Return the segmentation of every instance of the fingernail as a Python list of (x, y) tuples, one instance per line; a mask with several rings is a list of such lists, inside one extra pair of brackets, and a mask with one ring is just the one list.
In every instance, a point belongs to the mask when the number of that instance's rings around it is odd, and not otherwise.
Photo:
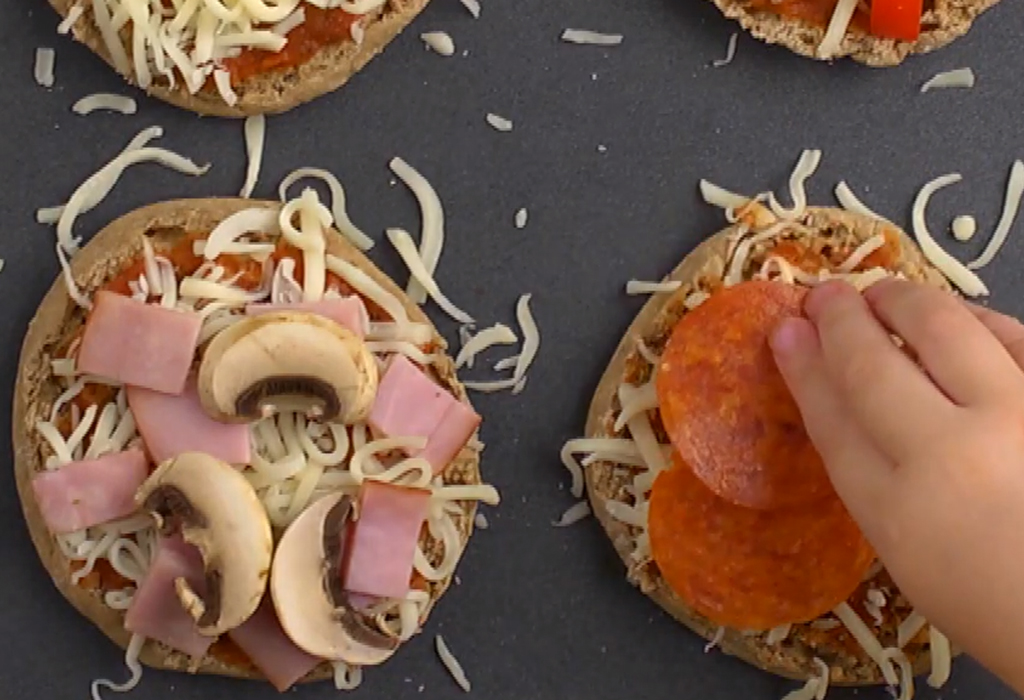
[(808, 317), (815, 320), (825, 308), (836, 300), (850, 294), (857, 294), (856, 290), (845, 281), (835, 280), (813, 287), (808, 293), (804, 302), (804, 310)]
[(777, 325), (769, 339), (770, 346), (775, 354), (789, 356), (800, 353), (808, 344), (808, 337), (809, 325), (806, 320), (798, 318), (786, 318)]

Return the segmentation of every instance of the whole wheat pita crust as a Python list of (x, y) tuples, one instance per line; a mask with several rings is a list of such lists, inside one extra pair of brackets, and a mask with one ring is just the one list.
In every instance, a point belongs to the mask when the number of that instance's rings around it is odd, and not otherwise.
[[(625, 376), (627, 360), (637, 353), (637, 340), (673, 327), (683, 301), (688, 293), (687, 286), (707, 275), (720, 274), (727, 256), (730, 238), (739, 232), (737, 226), (730, 226), (707, 239), (691, 252), (665, 279), (682, 282), (682, 287), (674, 293), (656, 294), (645, 304), (624, 335), (598, 385), (589, 408), (585, 431), (587, 437), (608, 436), (609, 417), (613, 414), (616, 393)], [(801, 626), (794, 626), (785, 644), (767, 646), (764, 634), (752, 635), (728, 628), (717, 645), (724, 652), (770, 673), (790, 679), (803, 680), (818, 675), (812, 658), (817, 655), (800, 642)], [(863, 242), (886, 229), (899, 231), (901, 252), (897, 268), (909, 278), (949, 289), (948, 284), (939, 272), (926, 261), (918, 248), (905, 233), (885, 222), (837, 209), (809, 208), (811, 230), (820, 230), (828, 226), (846, 226), (857, 240)], [(586, 487), (593, 511), (626, 567), (632, 569), (635, 563), (631, 556), (636, 540), (630, 528), (610, 515), (606, 503), (620, 495), (624, 480), (609, 463), (596, 462), (585, 469)], [(666, 612), (694, 632), (709, 641), (715, 638), (718, 626), (695, 612), (674, 593), (657, 573), (648, 569), (635, 583)], [(858, 686), (885, 683), (875, 664), (858, 663), (853, 668), (843, 669), (832, 663), (832, 684)], [(930, 664), (929, 654), (920, 654), (914, 660), (916, 674), (927, 672)]]
[[(309, 60), (299, 66), (252, 77), (235, 88), (238, 99), (237, 105), (229, 106), (216, 90), (191, 95), (180, 81), (174, 89), (162, 84), (154, 84), (147, 90), (150, 95), (183, 109), (207, 116), (238, 118), (262, 114), (280, 114), (340, 88), (386, 47), (426, 6), (429, 0), (386, 0), (385, 5), (364, 20), (364, 36), (360, 45), (350, 40), (324, 46)], [(84, 44), (116, 70), (109, 52), (94, 22), (90, 4), (85, 0), (48, 0), (60, 15), (65, 18), (73, 5), (84, 2), (86, 9), (71, 29), (74, 38)], [(135, 84), (132, 75), (123, 75), (129, 84)], [(125, 45), (130, 57), (131, 45), (129, 40)]]
[[(63, 281), (59, 278), (47, 293), (29, 327), (22, 348), (13, 411), (14, 466), (17, 489), (33, 544), (59, 592), (121, 648), (126, 648), (131, 637), (123, 626), (125, 615), (106, 606), (99, 595), (71, 583), (71, 566), (45, 525), (31, 487), (31, 476), (42, 469), (41, 440), (34, 426), (37, 420), (45, 420), (59, 391), (51, 380), (50, 359), (82, 323), (83, 313), (68, 296)], [(143, 232), (155, 242), (168, 242), (187, 232), (209, 232), (220, 221), (239, 210), (256, 207), (279, 208), (279, 203), (239, 199), (197, 199), (164, 202), (139, 209), (111, 223), (94, 237), (72, 260), (72, 273), (79, 286), (88, 294), (142, 254)], [(197, 667), (190, 658), (155, 642), (147, 642), (139, 660), (153, 668), (256, 679), (264, 679), (256, 669), (226, 664), (207, 655)], [(401, 301), (411, 321), (433, 326), (420, 307), (411, 302), (399, 287), (333, 229), (327, 234), (327, 252), (352, 263)], [(433, 329), (438, 358), (430, 368), (443, 385), (467, 405), (471, 402), (456, 376), (453, 360), (445, 354), (446, 341)], [(443, 473), (446, 483), (481, 484), (478, 450), (467, 447)], [(476, 502), (464, 502), (462, 515), (455, 518), (463, 549), (472, 534)], [(451, 576), (431, 585), (427, 615), (453, 581)], [(303, 681), (322, 680), (333, 676), (333, 666), (324, 662)]]
[[(916, 42), (903, 42), (859, 33), (847, 32), (834, 58), (848, 57), (863, 64), (876, 67), (888, 67), (898, 65), (910, 54), (923, 54), (942, 47), (967, 33), (978, 15), (996, 4), (999, 0), (935, 0), (935, 8), (925, 13), (922, 19), (922, 33)], [(736, 20), (755, 37), (771, 44), (778, 44), (806, 57), (818, 59), (816, 50), (825, 34), (825, 28), (782, 17), (774, 13), (747, 10), (747, 0), (711, 0), (727, 18)]]

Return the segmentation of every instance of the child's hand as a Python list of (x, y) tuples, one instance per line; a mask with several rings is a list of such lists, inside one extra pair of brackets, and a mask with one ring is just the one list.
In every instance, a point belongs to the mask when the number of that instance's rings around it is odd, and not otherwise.
[[(1024, 324), (1011, 318), (968, 304), (934, 288), (907, 282), (885, 281), (860, 294), (844, 283), (830, 283), (810, 291), (805, 306), (808, 319), (788, 319), (779, 326), (772, 341), (777, 363), (800, 407), (808, 432), (824, 458), (835, 488), (903, 592), (930, 621), (1015, 687), (1024, 692), (1024, 666), (1017, 651), (1024, 642)], [(920, 367), (894, 343), (890, 333), (902, 339), (918, 359)]]

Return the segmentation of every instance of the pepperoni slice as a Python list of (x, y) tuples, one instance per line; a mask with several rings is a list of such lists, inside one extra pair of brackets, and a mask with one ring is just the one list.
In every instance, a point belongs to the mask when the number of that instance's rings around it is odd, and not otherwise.
[(807, 506), (769, 511), (757, 510), (735, 505), (715, 496), (675, 454), (672, 467), (658, 476), (653, 486), (647, 521), (653, 558), (668, 586), (697, 612), (717, 624), (745, 630), (766, 630), (780, 625), (810, 621), (847, 599), (856, 589), (874, 560), (874, 553), (836, 495)]
[(682, 317), (674, 329), (662, 357), (656, 383), (660, 412), (667, 434), (682, 457), (711, 490), (728, 501), (751, 508), (766, 509), (790, 507), (813, 502), (835, 494), (820, 456), (807, 436), (799, 411), (777, 367), (768, 344), (768, 336), (782, 318), (801, 315), (805, 289), (778, 282), (750, 281), (716, 291), (705, 302)]

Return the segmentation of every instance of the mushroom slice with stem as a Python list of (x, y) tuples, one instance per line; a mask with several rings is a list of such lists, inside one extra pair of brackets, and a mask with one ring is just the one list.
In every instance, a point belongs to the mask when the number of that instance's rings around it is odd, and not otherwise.
[(321, 421), (352, 423), (365, 419), (373, 404), (379, 381), (379, 373), (375, 359), (361, 338), (337, 323), (311, 313), (282, 311), (246, 318), (225, 329), (213, 339), (203, 355), (198, 377), (200, 398), (204, 408), (213, 418), (225, 422), (247, 422), (285, 411), (296, 411)]
[(183, 606), (196, 621), (198, 631), (205, 636), (217, 636), (242, 624), (255, 612), (266, 590), (273, 549), (272, 531), (265, 511), (250, 483), (232, 466), (207, 454), (190, 452), (166, 461), (142, 484), (135, 497), (139, 507), (151, 513), (161, 534), (168, 535), (180, 532), (185, 541), (197, 547), (202, 555), (205, 571), (205, 590), (200, 596), (183, 578), (175, 581), (176, 592)]
[(353, 516), (352, 499), (342, 494), (332, 494), (321, 498), (308, 507), (288, 528), (280, 539), (271, 572), (270, 591), (282, 627), (294, 643), (309, 654), (331, 661), (342, 661), (356, 666), (376, 665), (384, 662), (395, 652), (399, 643), (397, 637), (380, 631), (369, 617), (355, 609), (342, 589), (339, 573), (347, 521)]

